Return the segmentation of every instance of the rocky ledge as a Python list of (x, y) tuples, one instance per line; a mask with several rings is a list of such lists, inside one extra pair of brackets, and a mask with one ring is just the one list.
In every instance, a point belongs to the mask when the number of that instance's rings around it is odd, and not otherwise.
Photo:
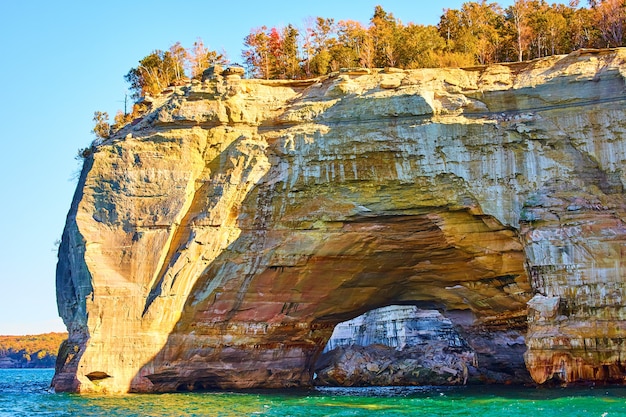
[(626, 379), (626, 283), (625, 171), (626, 145), (626, 49), (580, 52), (530, 62), (461, 69), (383, 70), (346, 70), (311, 81), (242, 80), (236, 71), (214, 71), (203, 81), (169, 89), (151, 100), (148, 113), (93, 149), (85, 161), (60, 245), (57, 278), (58, 308), (70, 334), (60, 350), (53, 386), (58, 391), (99, 392), (156, 392), (213, 388), (310, 387), (322, 351), (337, 324), (383, 306), (404, 305), (439, 312), (462, 335), (479, 363), (514, 357), (537, 383), (623, 383)]

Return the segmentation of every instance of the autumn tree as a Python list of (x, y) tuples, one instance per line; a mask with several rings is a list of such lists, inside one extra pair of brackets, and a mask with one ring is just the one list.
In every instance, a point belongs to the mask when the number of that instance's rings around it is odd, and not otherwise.
[(265, 25), (259, 28), (253, 29), (249, 35), (245, 38), (245, 45), (247, 48), (241, 53), (248, 68), (249, 73), (260, 78), (271, 79), (290, 79), (297, 78), (301, 73), (298, 43), (299, 31), (291, 24), (281, 30), (275, 27), (268, 29)]
[(283, 59), (283, 38), (281, 33), (278, 28), (273, 27), (268, 31), (269, 61), (270, 66), (267, 78), (277, 79), (282, 77), (284, 73), (284, 69), (281, 64)]
[(132, 92), (132, 97), (137, 100), (146, 95), (155, 95), (159, 93), (169, 85), (172, 81), (176, 79), (176, 64), (169, 51), (164, 52), (160, 50), (156, 50), (139, 61), (139, 65), (135, 68), (133, 68), (125, 75), (125, 80), (130, 83), (130, 89)]
[(270, 41), (266, 25), (259, 28), (252, 29), (250, 33), (244, 40), (244, 44), (246, 48), (242, 53), (242, 56), (248, 68), (248, 72), (255, 77), (269, 79), (271, 74), (270, 69), (271, 64), (270, 49)]
[(177, 42), (169, 48), (169, 55), (168, 55), (171, 60), (172, 73), (173, 81), (177, 82), (186, 78), (185, 73), (185, 67), (188, 57), (188, 53), (186, 49), (182, 46), (180, 42)]
[(314, 56), (313, 37), (313, 29), (314, 25), (312, 16), (304, 19), (304, 26), (300, 32), (301, 40), (302, 69), (306, 78), (312, 77), (311, 66), (311, 61)]
[(472, 40), (469, 38), (462, 11), (454, 9), (444, 9), (444, 13), (440, 18), (438, 28), (440, 35), (445, 40), (445, 56), (440, 56), (441, 65), (445, 66), (450, 65), (456, 66), (463, 65), (471, 65), (476, 62)]
[(95, 135), (97, 140), (109, 138), (110, 134), (111, 127), (109, 123), (109, 116), (107, 112), (95, 111), (93, 117), (94, 126), (91, 132)]
[(210, 54), (209, 56), (210, 51), (204, 45), (202, 39), (198, 38), (194, 43), (188, 56), (189, 60), (189, 66), (191, 74), (191, 78), (195, 79), (199, 78), (202, 74), (209, 66)]
[(191, 50), (184, 48), (179, 41), (172, 45), (167, 51), (155, 50), (139, 61), (139, 65), (128, 72), (124, 78), (130, 84), (131, 96), (135, 101), (146, 95), (156, 95), (171, 84), (179, 85), (188, 81), (187, 70), (188, 66), (193, 79), (199, 77), (206, 68), (217, 63), (227, 63), (225, 56), (205, 47), (202, 41), (199, 37)]
[(363, 43), (362, 43), (359, 55), (359, 64), (367, 68), (374, 68), (375, 49), (374, 42), (368, 31), (367, 35), (363, 39)]
[(529, 4), (529, 0), (515, 0), (513, 5), (506, 9), (506, 17), (507, 21), (515, 40), (514, 45), (515, 50), (517, 53), (517, 61), (523, 61), (524, 53), (527, 49), (530, 41), (530, 28), (528, 24)]
[(447, 49), (450, 50), (457, 49), (457, 40), (461, 38), (462, 23), (462, 15), (460, 10), (452, 9), (444, 9), (438, 25), (438, 29), (443, 39), (445, 40)]
[(626, 2), (623, 0), (604, 0), (596, 1), (592, 0), (590, 3), (593, 10), (596, 24), (600, 32), (605, 47), (614, 47), (623, 45), (625, 25), (626, 25)]
[(196, 79), (200, 78), (203, 72), (212, 65), (224, 65), (228, 63), (228, 60), (224, 53), (219, 53), (206, 47), (202, 39), (198, 37), (191, 49), (187, 51), (187, 60), (190, 72), (191, 78)]
[(544, 0), (536, 1), (538, 0), (532, 0), (530, 11), (528, 17), (528, 23), (531, 30), (530, 45), (530, 54), (529, 58), (540, 58), (548, 54), (544, 52), (547, 42), (547, 24), (546, 13), (548, 6)]
[(503, 26), (504, 20), (503, 11), (497, 3), (489, 3), (485, 0), (479, 2), (472, 2), (464, 3), (461, 10), (462, 14), (462, 42), (467, 45), (467, 50), (473, 53), (480, 64), (486, 64), (498, 61), (500, 49), (502, 45), (502, 39), (500, 30)]
[(558, 4), (548, 5), (545, 1), (529, 0), (516, 0), (514, 4), (506, 9), (506, 25), (514, 40), (512, 45), (518, 60), (537, 58), (542, 56), (566, 53), (577, 48), (588, 46), (589, 32), (588, 18), (583, 18), (586, 9), (576, 10), (578, 4), (577, 0), (570, 1), (570, 5)]
[(317, 17), (315, 21), (315, 25), (311, 33), (314, 55), (310, 62), (311, 72), (315, 75), (324, 75), (328, 73), (330, 69), (330, 65), (332, 57), (330, 51), (335, 41), (334, 37), (335, 33), (335, 21), (331, 18), (327, 18)]
[(375, 52), (374, 62), (376, 66), (382, 67), (389, 66), (396, 66), (398, 61), (398, 42), (399, 40), (398, 23), (392, 14), (387, 12), (380, 6), (375, 6), (374, 14), (370, 21), (370, 32), (374, 44)]
[(407, 68), (437, 67), (440, 63), (438, 56), (443, 55), (446, 44), (445, 41), (440, 35), (436, 26), (426, 26), (413, 24), (409, 24), (401, 29), (398, 53), (398, 63), (400, 67)]
[(549, 49), (549, 54), (553, 55), (565, 52), (565, 44), (564, 39), (567, 32), (567, 22), (561, 9), (560, 9), (554, 5), (548, 8), (545, 13), (547, 42), (546, 49)]
[(336, 31), (337, 37), (331, 51), (331, 67), (339, 68), (346, 67), (371, 66), (371, 61), (373, 57), (369, 59), (363, 59), (366, 47), (366, 43), (370, 36), (366, 28), (362, 26), (359, 22), (351, 20), (343, 20), (336, 23)]
[(566, 17), (568, 29), (568, 38), (570, 42), (570, 50), (593, 47), (595, 41), (600, 35), (593, 21), (594, 19), (593, 12), (591, 9), (583, 8), (575, 9), (578, 5), (578, 1), (572, 1), (570, 4), (570, 11)]
[(114, 117), (114, 123), (112, 127), (113, 130), (116, 131), (120, 129), (127, 124), (132, 121), (134, 117), (134, 113), (125, 113), (120, 110), (119, 109)]
[(517, 0), (505, 10), (497, 3), (482, 0), (464, 2), (460, 9), (444, 9), (437, 27), (412, 24), (405, 25), (380, 6), (376, 6), (368, 26), (364, 27), (359, 22), (344, 20), (335, 23), (334, 19), (319, 17), (309, 19), (303, 31), (298, 31), (291, 24), (282, 30), (264, 27), (252, 31), (246, 39), (244, 57), (252, 75), (267, 78), (292, 78), (302, 76), (319, 76), (343, 67), (365, 66), (369, 67), (398, 66), (404, 68), (447, 66), (463, 66), (538, 58), (549, 55), (567, 53), (578, 48), (615, 46), (623, 44), (626, 31), (626, 0), (587, 0), (591, 8), (579, 7), (580, 0), (570, 0), (569, 4), (557, 3), (550, 5), (544, 0)]

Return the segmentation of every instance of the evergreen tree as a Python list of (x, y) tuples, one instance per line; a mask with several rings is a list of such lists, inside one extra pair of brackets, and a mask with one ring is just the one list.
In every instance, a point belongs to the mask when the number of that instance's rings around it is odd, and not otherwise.
[(371, 19), (370, 32), (373, 40), (375, 51), (374, 64), (379, 67), (392, 66), (396, 66), (398, 61), (398, 23), (391, 13), (387, 13), (381, 6), (376, 6), (373, 17)]
[(301, 74), (300, 62), (298, 46), (298, 37), (299, 33), (297, 29), (290, 24), (283, 30), (282, 39), (282, 65), (284, 69), (284, 78), (291, 79), (298, 78)]

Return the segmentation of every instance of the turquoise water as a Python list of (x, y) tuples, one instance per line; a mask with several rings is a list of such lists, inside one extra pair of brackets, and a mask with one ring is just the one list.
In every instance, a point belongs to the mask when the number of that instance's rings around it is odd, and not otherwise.
[(497, 416), (564, 417), (587, 416), (607, 417), (626, 416), (626, 388), (544, 389), (522, 389), (485, 387), (459, 388), (412, 388), (404, 387), (345, 389), (323, 389), (294, 393), (236, 393), (230, 392), (147, 395), (95, 396), (52, 393), (48, 388), (53, 370), (0, 370), (0, 416), (232, 416), (477, 416), (486, 417)]

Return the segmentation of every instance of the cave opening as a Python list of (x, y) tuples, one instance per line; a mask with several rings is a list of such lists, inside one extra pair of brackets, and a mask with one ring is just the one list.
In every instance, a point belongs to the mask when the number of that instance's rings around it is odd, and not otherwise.
[[(315, 261), (318, 275), (344, 275), (343, 282), (324, 302), (318, 304), (314, 323), (323, 342), (312, 366), (313, 384), (318, 385), (346, 386), (389, 385), (453, 385), (495, 383), (502, 384), (523, 384), (532, 382), (524, 364), (526, 324), (526, 302), (529, 298), (530, 286), (524, 267), (524, 254), (517, 233), (490, 216), (476, 215), (466, 210), (444, 211), (424, 215), (371, 218), (351, 223), (338, 240), (327, 243), (333, 250), (340, 247), (343, 253)], [(358, 242), (358, 253), (349, 246), (348, 242)]]
[(432, 385), (455, 385), (466, 384), (469, 376), (469, 366), (477, 366), (475, 353), (458, 331), (452, 321), (437, 310), (419, 308), (414, 305), (390, 305), (369, 311), (350, 320), (338, 323), (316, 363), (313, 383), (317, 385), (345, 386)]
[[(157, 358), (146, 367), (152, 390), (163, 391), (183, 390), (309, 387), (313, 385), (355, 386), (400, 385), (457, 385), (477, 383), (525, 383), (531, 381), (524, 363), (527, 305), (531, 289), (524, 266), (524, 255), (517, 233), (488, 216), (476, 215), (469, 210), (444, 210), (424, 214), (364, 217), (333, 225), (333, 231), (312, 229), (276, 231), (269, 240), (273, 245), (256, 264), (258, 268), (244, 274), (246, 247), (237, 247), (206, 274), (221, 286), (198, 285), (178, 326)], [(337, 342), (324, 349), (336, 328), (342, 329), (345, 321), (376, 314), (379, 308), (396, 319), (385, 325), (393, 329), (381, 338), (375, 330), (356, 330), (363, 343)], [(406, 327), (407, 318), (398, 319), (403, 311), (414, 314)]]
[(353, 318), (336, 324), (324, 348), (317, 358), (313, 367), (313, 386), (408, 386), (431, 385), (502, 384), (528, 384), (532, 382), (525, 366), (523, 355), (525, 351), (525, 329), (524, 325), (507, 328), (489, 328), (477, 325), (475, 315), (469, 310), (446, 310), (418, 304), (394, 304), (370, 310)]

